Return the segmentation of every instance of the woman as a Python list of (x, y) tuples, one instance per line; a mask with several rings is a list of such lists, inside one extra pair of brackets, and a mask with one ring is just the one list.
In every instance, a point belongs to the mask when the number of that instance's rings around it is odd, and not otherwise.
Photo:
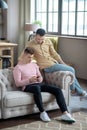
[(75, 120), (70, 114), (67, 109), (67, 108), (63, 94), (60, 88), (59, 88), (55, 86), (42, 83), (43, 79), (38, 67), (37, 64), (32, 62), (32, 59), (34, 55), (34, 50), (32, 48), (28, 47), (24, 49), (24, 51), (21, 59), (15, 67), (13, 71), (13, 74), (16, 86), (22, 88), (22, 91), (27, 92), (33, 93), (35, 102), (40, 112), (40, 119), (43, 121), (51, 121), (51, 120), (48, 115), (44, 109), (43, 105), (42, 100), (41, 92), (47, 92), (53, 94), (55, 96), (57, 103), (59, 106), (63, 114), (59, 118), (59, 119), (67, 122), (74, 123), (75, 121)]

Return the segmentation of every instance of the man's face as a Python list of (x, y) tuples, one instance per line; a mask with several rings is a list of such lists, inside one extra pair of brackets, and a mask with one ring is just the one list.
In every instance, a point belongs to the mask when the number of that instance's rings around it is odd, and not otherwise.
[(27, 63), (31, 62), (34, 56), (32, 53), (32, 55), (30, 54), (24, 54), (25, 57), (24, 58), (26, 62)]
[(36, 38), (35, 38), (38, 44), (39, 43), (40, 44), (44, 42), (45, 36), (36, 35)]

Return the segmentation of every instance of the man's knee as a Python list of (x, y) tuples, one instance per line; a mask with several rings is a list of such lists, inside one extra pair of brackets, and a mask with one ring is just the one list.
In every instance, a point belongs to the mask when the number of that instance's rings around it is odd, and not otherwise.
[(75, 69), (74, 68), (70, 66), (70, 71), (75, 74)]

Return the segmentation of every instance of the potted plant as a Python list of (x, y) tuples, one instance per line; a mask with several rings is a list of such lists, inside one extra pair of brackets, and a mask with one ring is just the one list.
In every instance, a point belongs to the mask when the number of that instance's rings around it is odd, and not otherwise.
[(36, 19), (33, 23), (34, 24), (38, 24), (41, 28), (42, 24), (41, 21), (37, 20)]

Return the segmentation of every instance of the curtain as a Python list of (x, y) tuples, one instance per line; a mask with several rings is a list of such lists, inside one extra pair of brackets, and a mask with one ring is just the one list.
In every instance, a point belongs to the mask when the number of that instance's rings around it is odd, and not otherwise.
[(25, 23), (31, 22), (30, 21), (30, 0), (19, 0), (19, 34), (18, 47), (18, 56), (19, 56), (25, 47), (26, 43), (28, 39), (28, 34), (29, 36), (28, 32), (25, 32), (24, 26), (25, 28)]

